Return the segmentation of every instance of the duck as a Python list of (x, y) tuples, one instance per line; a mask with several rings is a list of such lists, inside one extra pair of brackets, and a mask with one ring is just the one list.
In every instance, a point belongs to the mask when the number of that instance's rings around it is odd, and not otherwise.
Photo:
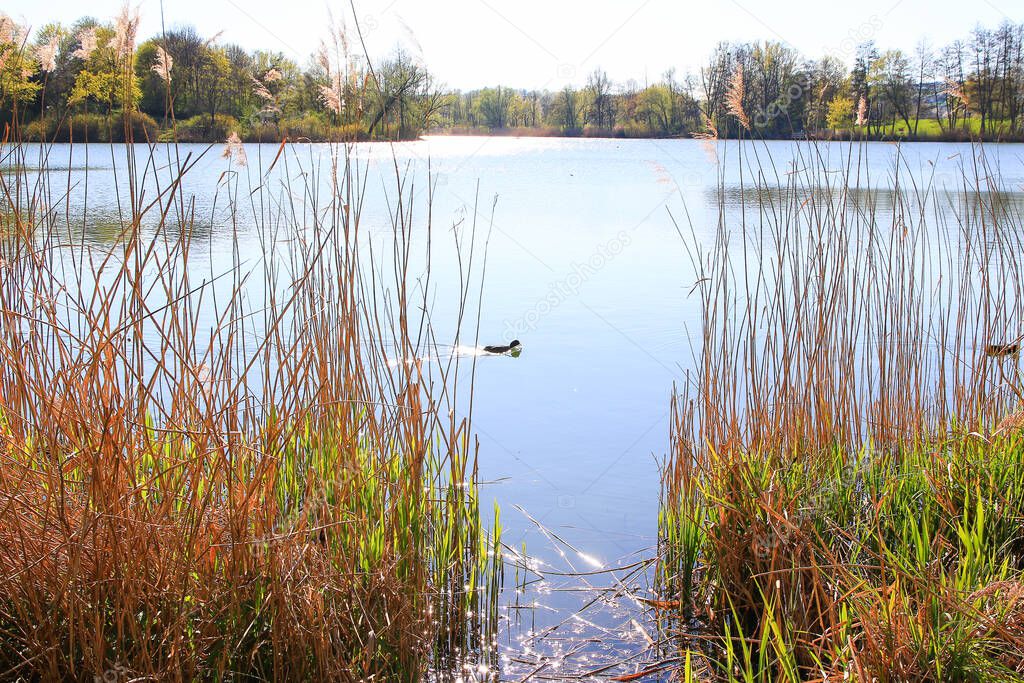
[(485, 352), (496, 354), (503, 354), (517, 349), (521, 346), (521, 342), (517, 339), (513, 339), (508, 345), (489, 345), (482, 347)]
[(985, 352), (988, 357), (1004, 357), (1016, 355), (1020, 352), (1020, 343), (995, 344), (990, 344), (985, 347)]

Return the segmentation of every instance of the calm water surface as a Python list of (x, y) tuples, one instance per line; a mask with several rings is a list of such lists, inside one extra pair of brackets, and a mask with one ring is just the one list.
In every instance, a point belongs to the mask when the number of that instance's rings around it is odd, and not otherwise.
[[(481, 343), (503, 343), (516, 336), (525, 344), (521, 357), (482, 357), (476, 371), (474, 427), (480, 438), (480, 472), (485, 494), (500, 504), (507, 545), (523, 545), (549, 568), (590, 570), (625, 564), (654, 554), (659, 496), (659, 461), (668, 450), (668, 414), (673, 385), (683, 385), (699, 336), (698, 301), (690, 293), (696, 278), (684, 242), (711, 243), (716, 230), (719, 199), (734, 206), (751, 199), (739, 182), (738, 144), (690, 141), (639, 141), (438, 137), (401, 145), (360, 145), (353, 154), (369, 166), (364, 222), (386, 239), (388, 207), (383, 188), (394, 187), (394, 163), (419, 185), (419, 202), (424, 198), (428, 161), (436, 181), (433, 210), (435, 235), (443, 235), (454, 225), (468, 225), (477, 209), (478, 230), (485, 231), (496, 199), (480, 325)], [(71, 207), (79, 206), (86, 189), (78, 177), (87, 165), (90, 215), (118, 216), (114, 188), (124, 181), (124, 160), (111, 157), (110, 147), (53, 147), (49, 164), (72, 168)], [(195, 194), (197, 225), (209, 231), (206, 248), (213, 264), (229, 265), (231, 227), (225, 223), (223, 188), (215, 194), (228, 163), (215, 148), (189, 174), (186, 190)], [(528, 629), (559, 624), (594, 595), (574, 590), (585, 582), (575, 578), (550, 577), (517, 599), (541, 604), (538, 610), (511, 610)], [(915, 177), (954, 187), (976, 152), (966, 145), (920, 143), (903, 147), (906, 169)], [(628, 620), (642, 612), (627, 600), (624, 609), (593, 608), (560, 630), (602, 637), (616, 656), (644, 642)], [(840, 172), (850, 153), (865, 157), (863, 187), (889, 189), (897, 147), (882, 143), (855, 147), (836, 143), (816, 147), (828, 168)], [(774, 183), (805, 166), (811, 147), (782, 142), (746, 146), (744, 163), (761, 164)], [(1003, 144), (985, 150), (1008, 190), (1024, 191), (1024, 146)], [(454, 292), (447, 277), (456, 269), (449, 249), (435, 248), (437, 328), (443, 331)], [(300, 182), (314, 161), (330, 154), (325, 145), (295, 152), (309, 164), (291, 163), (280, 172)], [(511, 651), (552, 652), (569, 646), (530, 641), (528, 631), (511, 629)], [(263, 252), (255, 228), (238, 225), (241, 254), (257, 260)], [(277, 146), (248, 146), (250, 182), (258, 185), (257, 158), (267, 167)], [(86, 239), (102, 243), (116, 233), (92, 218)], [(568, 664), (584, 670), (602, 654), (583, 652)], [(182, 145), (177, 153), (200, 155), (206, 147)], [(583, 557), (557, 542), (546, 530), (578, 548)], [(531, 668), (522, 662), (508, 661), (509, 670)], [(608, 577), (596, 577), (590, 583), (608, 586)], [(543, 529), (516, 509), (518, 505), (542, 525)], [(684, 228), (681, 238), (669, 212)]]

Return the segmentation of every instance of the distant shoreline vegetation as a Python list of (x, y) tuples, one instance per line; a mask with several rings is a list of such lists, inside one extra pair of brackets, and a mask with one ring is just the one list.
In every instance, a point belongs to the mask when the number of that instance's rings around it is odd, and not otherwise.
[(556, 91), (491, 87), (463, 92), (444, 88), (416, 56), (399, 49), (371, 66), (350, 44), (351, 30), (339, 23), (303, 65), (273, 51), (251, 50), (199, 35), (193, 27), (178, 27), (136, 44), (138, 16), (126, 7), (112, 23), (84, 17), (67, 26), (51, 22), (32, 32), (0, 13), (0, 130), (11, 138), (44, 142), (138, 140), (218, 143), (235, 134), (244, 142), (406, 140), (429, 134), (637, 138), (710, 138), (1024, 141), (1024, 24), (1005, 23), (994, 29), (976, 27), (966, 38), (937, 49), (922, 41), (911, 54), (874, 46), (875, 24), (869, 19), (855, 35), (832, 54), (813, 60), (778, 42), (721, 43), (698, 71), (680, 76), (670, 69), (656, 83), (612, 82), (602, 69), (593, 70), (582, 87), (569, 86)]
[[(995, 131), (982, 135), (975, 130), (964, 128), (954, 130), (909, 132), (902, 126), (889, 127), (869, 133), (865, 126), (848, 130), (798, 131), (786, 135), (766, 136), (754, 135), (741, 137), (769, 140), (797, 140), (842, 141), (856, 140), (886, 142), (896, 141), (915, 142), (1024, 142), (1024, 131)], [(554, 128), (523, 127), (498, 129), (463, 127), (453, 128), (438, 128), (426, 131), (424, 135), (437, 136), (461, 136), (555, 138), (654, 140), (677, 139), (708, 139), (698, 134), (656, 134), (640, 133), (619, 128), (609, 130), (588, 128), (574, 131), (564, 131)], [(717, 139), (733, 139), (721, 134)]]

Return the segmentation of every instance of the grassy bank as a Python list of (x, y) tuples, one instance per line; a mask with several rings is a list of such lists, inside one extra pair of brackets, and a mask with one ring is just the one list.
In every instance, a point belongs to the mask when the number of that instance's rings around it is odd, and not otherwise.
[[(738, 159), (749, 171), (739, 189), (724, 187), (718, 238), (711, 250), (691, 252), (699, 271), (704, 333), (695, 373), (675, 402), (673, 454), (664, 474), (661, 579), (670, 615), (665, 622), (689, 660), (683, 676), (693, 680), (760, 681), (1012, 681), (1024, 678), (1024, 440), (1018, 434), (1021, 390), (1018, 357), (988, 347), (1018, 339), (1022, 317), (1020, 253), (1021, 207), (985, 162), (981, 148), (963, 162), (960, 177), (912, 181), (901, 160), (881, 185), (867, 177), (856, 145), (843, 172), (835, 173), (811, 143), (800, 167), (776, 188), (768, 162)], [(740, 192), (743, 202), (724, 202), (726, 192)]]
[[(344, 146), (323, 157), (296, 146), (250, 166), (239, 146), (227, 148), (217, 198), (221, 218), (203, 218), (187, 189), (194, 158), (173, 147), (111, 146), (110, 155), (125, 155), (115, 214), (66, 190), (85, 182), (48, 148), (7, 141), (0, 181), (0, 499), (0, 678), (25, 680), (128, 679), (207, 680), (421, 680), (428, 671), (443, 679), (468, 661), (485, 669), (493, 665), (497, 594), (501, 580), (497, 517), (488, 532), (477, 504), (475, 454), (470, 425), (452, 409), (472, 396), (453, 359), (407, 362), (427, 355), (436, 333), (459, 340), (462, 329), (435, 331), (410, 283), (429, 271), (430, 219), (410, 184), (396, 177), (392, 239), (382, 251), (365, 238), (359, 215), (366, 183), (383, 181), (351, 162)], [(257, 260), (239, 249), (240, 224), (251, 224), (263, 246)], [(231, 266), (215, 272), (209, 262), (214, 237), (224, 239)], [(468, 247), (462, 308), (481, 275)], [(96, 215), (111, 223), (102, 244), (85, 239)]]
[(983, 131), (980, 118), (974, 117), (961, 120), (952, 126), (945, 122), (940, 123), (933, 118), (912, 120), (909, 126), (903, 120), (886, 125), (856, 126), (847, 130), (827, 131), (810, 136), (822, 139), (845, 140), (908, 141), (955, 142), (1024, 142), (1024, 131), (1014, 128), (1008, 120), (987, 121)]

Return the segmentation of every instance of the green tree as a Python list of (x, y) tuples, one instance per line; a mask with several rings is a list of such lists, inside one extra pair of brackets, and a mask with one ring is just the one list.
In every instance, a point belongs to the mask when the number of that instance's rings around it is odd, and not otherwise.
[(851, 129), (854, 123), (855, 104), (852, 98), (846, 94), (842, 94), (834, 97), (827, 105), (827, 124), (830, 129), (835, 130), (847, 130)]
[(499, 86), (495, 88), (486, 88), (480, 91), (477, 104), (481, 119), (488, 128), (495, 129), (503, 129), (508, 125), (512, 104), (512, 90)]
[(12, 108), (10, 114), (21, 105), (34, 100), (42, 86), (34, 78), (38, 70), (38, 61), (25, 52), (25, 31), (6, 15), (0, 12), (0, 106)]
[(133, 109), (141, 96), (141, 92), (138, 80), (133, 69), (133, 54), (120, 51), (116, 45), (114, 28), (107, 26), (100, 26), (95, 28), (96, 47), (82, 57), (82, 66), (77, 74), (69, 98), (69, 104), (83, 106), (87, 108), (96, 107), (105, 113), (110, 113), (116, 109), (127, 110)]
[(579, 93), (570, 86), (566, 86), (557, 96), (550, 112), (549, 117), (553, 125), (566, 134), (578, 134), (580, 130), (581, 116), (581, 98)]

